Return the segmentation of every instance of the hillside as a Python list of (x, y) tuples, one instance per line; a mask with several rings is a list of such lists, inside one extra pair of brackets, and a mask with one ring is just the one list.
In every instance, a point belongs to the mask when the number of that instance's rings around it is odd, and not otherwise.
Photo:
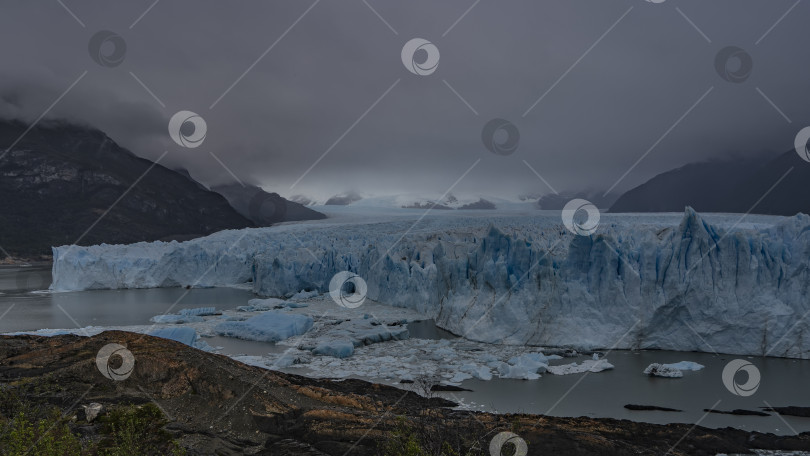
[(212, 190), (224, 196), (237, 212), (259, 226), (267, 226), (277, 223), (287, 221), (316, 220), (326, 218), (324, 214), (308, 208), (301, 204), (286, 199), (275, 193), (268, 193), (259, 187), (251, 185), (230, 184), (211, 188)]
[[(0, 246), (13, 255), (32, 255), (49, 254), (52, 246), (78, 243), (82, 245), (128, 243), (177, 237), (185, 238), (208, 234), (225, 229), (250, 227), (254, 224), (236, 212), (221, 195), (207, 190), (186, 176), (136, 156), (118, 145), (101, 131), (87, 127), (61, 123), (36, 126), (11, 150), (0, 156)], [(15, 142), (27, 127), (19, 122), (0, 121), (0, 143), (7, 147)]]
[[(151, 444), (168, 446), (169, 438), (191, 455), (343, 455), (452, 454), (487, 455), (493, 436), (503, 431), (513, 431), (528, 443), (528, 454), (635, 455), (705, 455), (749, 453), (751, 449), (810, 450), (810, 433), (785, 437), (733, 429), (710, 429), (690, 424), (658, 425), (625, 420), (557, 417), (520, 414), (508, 415), (452, 410), (453, 403), (440, 398), (427, 399), (412, 392), (354, 379), (340, 381), (318, 380), (249, 366), (220, 355), (210, 354), (170, 340), (124, 332), (110, 331), (91, 337), (65, 335), (52, 337), (20, 336), (0, 336), (0, 386), (3, 392), (0, 424), (9, 423), (9, 412), (23, 411), (14, 418), (32, 420), (58, 407), (61, 426), (49, 427), (66, 442), (71, 439), (66, 433), (82, 437), (85, 446), (109, 444), (109, 424), (125, 410), (152, 410), (152, 419), (135, 422), (129, 433), (151, 439)], [(132, 374), (119, 382), (103, 376), (93, 359), (101, 348), (110, 343), (123, 344), (135, 359)], [(88, 422), (82, 407), (96, 402), (106, 409), (97, 421)], [(110, 357), (107, 368), (121, 362)], [(161, 428), (169, 432), (157, 441)]]
[(700, 212), (750, 213), (789, 216), (800, 212), (810, 214), (810, 194), (806, 190), (810, 177), (810, 164), (800, 159), (795, 151), (791, 150), (771, 159), (736, 160), (716, 161), (690, 164), (658, 175), (641, 185), (623, 194), (610, 208), (610, 212), (680, 212), (688, 205)]

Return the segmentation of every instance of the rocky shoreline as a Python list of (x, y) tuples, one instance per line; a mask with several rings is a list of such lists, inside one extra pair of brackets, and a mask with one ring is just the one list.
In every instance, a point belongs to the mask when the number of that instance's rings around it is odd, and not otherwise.
[[(363, 455), (406, 454), (404, 448), (416, 446), (429, 454), (440, 451), (488, 455), (492, 438), (500, 432), (513, 432), (527, 443), (528, 454), (637, 455), (705, 455), (749, 453), (753, 450), (810, 450), (810, 432), (794, 436), (778, 436), (729, 428), (711, 429), (685, 424), (659, 425), (614, 419), (566, 418), (519, 414), (501, 415), (453, 410), (453, 402), (438, 398), (427, 398), (392, 387), (358, 380), (335, 381), (303, 377), (248, 366), (224, 356), (207, 353), (170, 340), (120, 331), (108, 331), (92, 337), (71, 336), (0, 336), (0, 392), (17, 391), (28, 402), (48, 404), (59, 408), (67, 418), (69, 430), (92, 441), (100, 425), (86, 422), (81, 406), (99, 402), (107, 411), (129, 405), (154, 403), (167, 418), (164, 428), (188, 455), (266, 454), (281, 455)], [(108, 344), (121, 344), (133, 355), (134, 367), (125, 379), (104, 373), (97, 365), (97, 353)], [(122, 361), (111, 356), (108, 365), (120, 370)]]

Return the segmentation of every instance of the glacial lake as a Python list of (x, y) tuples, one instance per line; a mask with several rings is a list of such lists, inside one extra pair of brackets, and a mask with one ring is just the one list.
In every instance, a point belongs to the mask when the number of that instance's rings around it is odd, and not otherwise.
[[(708, 427), (730, 427), (782, 434), (810, 431), (810, 418), (780, 416), (774, 413), (767, 417), (708, 414), (703, 409), (731, 410), (735, 409), (756, 410), (770, 406), (810, 406), (810, 360), (802, 360), (662, 351), (639, 351), (615, 350), (606, 356), (615, 369), (597, 373), (556, 376), (545, 373), (539, 380), (529, 381), (494, 378), (490, 381), (468, 380), (461, 385), (470, 391), (437, 394), (463, 404), (470, 409), (506, 413), (520, 412), (564, 416), (604, 417), (661, 423), (696, 423)], [(249, 290), (230, 288), (190, 289), (175, 288), (132, 290), (105, 290), (63, 293), (40, 292), (50, 284), (50, 268), (46, 266), (18, 267), (0, 266), (0, 333), (53, 328), (69, 329), (87, 326), (147, 325), (151, 316), (190, 307), (214, 307), (220, 310), (231, 309), (244, 304), (254, 296)], [(726, 389), (722, 381), (722, 371), (729, 360), (743, 358), (754, 364), (761, 372), (761, 383), (756, 393), (748, 397), (736, 396)], [(222, 346), (224, 354), (260, 355), (285, 350), (279, 345), (215, 337), (203, 339), (213, 346)], [(669, 363), (685, 360), (697, 362), (707, 367), (699, 371), (686, 371), (681, 379), (655, 378), (641, 374), (645, 367), (654, 362)], [(437, 339), (455, 337), (427, 322), (411, 325), (412, 337)], [(624, 408), (625, 404), (651, 405), (679, 409), (683, 412), (633, 411)], [(588, 358), (581, 356), (553, 362), (559, 365)], [(291, 373), (306, 374), (303, 369), (286, 369)], [(745, 381), (744, 373), (737, 380)]]

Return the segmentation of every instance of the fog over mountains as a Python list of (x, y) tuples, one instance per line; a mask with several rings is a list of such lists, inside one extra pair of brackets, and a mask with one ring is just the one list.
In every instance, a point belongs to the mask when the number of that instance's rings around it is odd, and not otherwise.
[[(238, 179), (286, 196), (301, 194), (320, 201), (351, 188), (374, 195), (422, 191), (440, 195), (480, 159), (454, 189), (457, 194), (509, 197), (550, 191), (524, 162), (528, 163), (559, 192), (609, 188), (643, 156), (615, 189), (617, 195), (669, 169), (735, 152), (746, 154), (767, 150), (788, 150), (798, 129), (810, 124), (810, 112), (806, 108), (810, 60), (804, 58), (806, 4), (802, 2), (782, 18), (793, 2), (742, 0), (644, 2), (639, 0), (556, 2), (529, 1), (501, 2), (252, 2), (225, 8), (216, 2), (159, 2), (136, 24), (132, 24), (150, 5), (90, 0), (64, 3), (83, 23), (79, 24), (58, 2), (6, 2), (0, 26), (10, 38), (0, 44), (6, 62), (0, 80), (0, 116), (33, 121), (61, 96), (46, 117), (88, 122), (137, 155), (155, 161), (165, 149), (172, 152), (160, 161), (171, 168), (183, 167), (206, 186), (233, 184), (233, 177), (208, 153), (213, 151)], [(203, 116), (211, 130), (200, 149), (178, 149), (165, 132), (171, 115), (186, 108)], [(411, 73), (400, 60), (404, 44), (414, 38), (425, 38), (439, 49), (441, 57), (434, 74), (421, 76)], [(511, 121), (520, 133), (519, 145), (511, 156), (492, 154), (482, 142), (482, 128), (495, 117)], [(102, 29), (117, 33), (127, 45), (120, 67), (101, 67), (88, 54), (88, 40)], [(715, 59), (726, 46), (736, 46), (750, 54), (754, 68), (746, 82), (732, 83), (718, 74)], [(237, 31), (223, 24), (240, 24)]]

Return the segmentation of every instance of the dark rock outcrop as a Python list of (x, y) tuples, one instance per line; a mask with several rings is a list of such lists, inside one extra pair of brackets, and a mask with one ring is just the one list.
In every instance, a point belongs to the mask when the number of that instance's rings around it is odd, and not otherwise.
[(624, 408), (635, 411), (655, 411), (676, 412), (681, 412), (682, 410), (667, 407), (648, 405), (626, 404)]
[[(62, 123), (36, 125), (10, 150), (0, 148), (0, 245), (13, 254), (29, 255), (50, 254), (50, 247), (76, 243), (82, 245), (128, 243), (180, 237), (185, 238), (209, 234), (220, 230), (250, 227), (253, 223), (237, 213), (220, 194), (206, 190), (188, 177), (135, 155), (119, 146), (102, 132), (92, 128)], [(0, 121), (0, 144), (7, 148), (23, 135), (27, 126), (19, 122)]]

